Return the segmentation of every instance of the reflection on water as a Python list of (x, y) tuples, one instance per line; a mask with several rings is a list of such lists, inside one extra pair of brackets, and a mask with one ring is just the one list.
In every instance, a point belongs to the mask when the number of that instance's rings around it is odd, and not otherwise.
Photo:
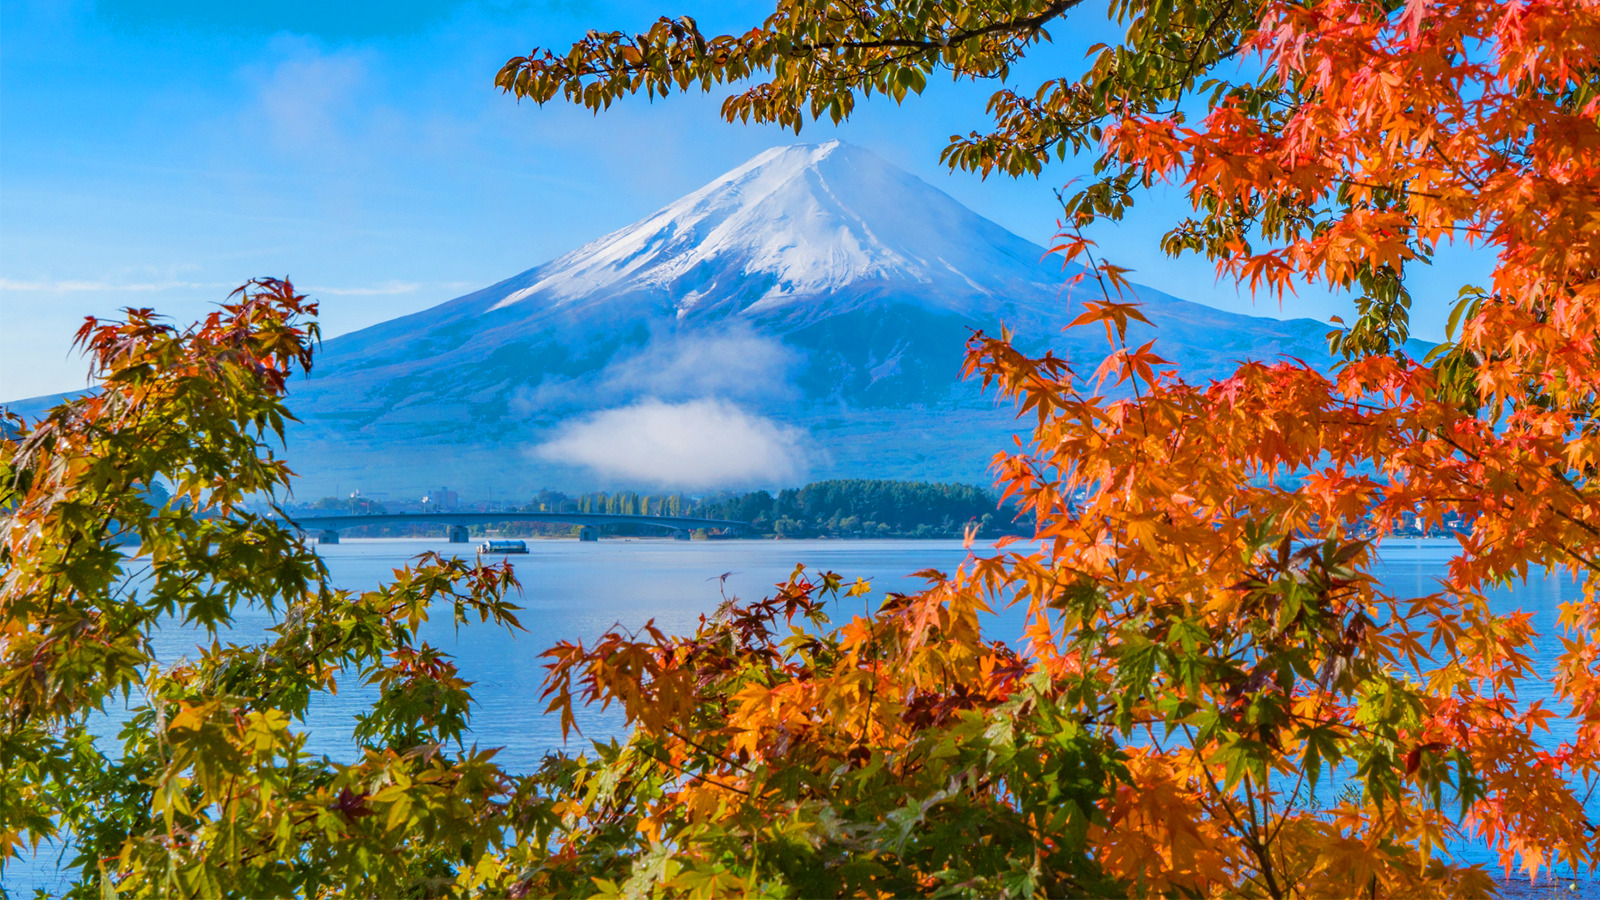
[[(463, 677), (475, 682), (471, 740), (482, 746), (503, 746), (498, 761), (512, 771), (532, 769), (546, 752), (563, 747), (557, 719), (545, 716), (540, 694), (544, 671), (540, 652), (561, 640), (592, 640), (617, 623), (632, 630), (651, 619), (667, 634), (687, 634), (727, 596), (753, 600), (766, 595), (801, 562), (813, 571), (834, 570), (850, 581), (858, 577), (871, 581), (879, 598), (887, 591), (910, 591), (922, 584), (908, 574), (929, 567), (949, 572), (971, 555), (958, 541), (619, 541), (529, 540), (529, 554), (510, 558), (523, 585), (520, 618), (527, 632), (513, 636), (489, 626), (434, 624), (423, 630), (426, 640), (454, 654)], [(426, 540), (351, 541), (319, 548), (339, 587), (370, 589), (424, 550), (475, 552), (473, 547)], [(1491, 598), (1498, 612), (1527, 611), (1541, 636), (1534, 665), (1545, 675), (1560, 647), (1555, 635), (1559, 603), (1576, 593), (1570, 579), (1548, 574), (1500, 591)], [(1406, 597), (1432, 592), (1457, 544), (1451, 539), (1417, 539), (1386, 542), (1377, 574), (1390, 589)], [(352, 682), (311, 710), (309, 751), (339, 758), (350, 755), (349, 728), (354, 714), (372, 702), (373, 692)], [(585, 747), (587, 738), (607, 738), (623, 729), (619, 710), (585, 711), (578, 720), (585, 733), (569, 749)], [(1505, 887), (1517, 896), (1600, 896), (1592, 883), (1541, 886), (1536, 893), (1514, 878)], [(194, 652), (194, 634), (175, 629), (156, 636), (156, 651), (166, 661)], [(33, 886), (60, 885), (38, 869), (19, 867), (7, 872), (7, 887), (17, 897)], [(991, 637), (1010, 640), (1020, 636), (1020, 613), (1011, 610), (994, 618)], [(254, 633), (270, 624), (266, 613), (251, 611), (240, 618), (236, 631)], [(1495, 864), (1482, 847), (1459, 847), (1457, 853), (1462, 860)], [(858, 598), (833, 615), (836, 622), (865, 609)], [(1553, 744), (1571, 733), (1566, 725), (1549, 736)]]

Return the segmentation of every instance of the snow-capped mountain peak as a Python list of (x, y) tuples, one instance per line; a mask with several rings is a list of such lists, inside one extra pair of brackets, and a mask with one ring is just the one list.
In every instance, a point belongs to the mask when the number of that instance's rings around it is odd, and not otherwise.
[(494, 311), (530, 302), (549, 309), (581, 307), (622, 294), (646, 294), (669, 302), (680, 318), (701, 313), (766, 313), (850, 287), (877, 285), (893, 289), (920, 289), (962, 308), (1020, 279), (1034, 285), (1050, 278), (1050, 268), (1040, 265), (1041, 250), (962, 206), (947, 195), (862, 148), (837, 141), (774, 148), (634, 224), (593, 241), (527, 274), (532, 277), (488, 307)]

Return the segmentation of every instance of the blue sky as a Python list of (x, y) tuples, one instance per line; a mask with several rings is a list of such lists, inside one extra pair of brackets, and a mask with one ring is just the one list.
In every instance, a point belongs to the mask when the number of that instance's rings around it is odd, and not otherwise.
[[(949, 135), (984, 126), (983, 104), (993, 87), (936, 82), (923, 97), (899, 107), (875, 98), (844, 126), (808, 125), (799, 137), (775, 127), (728, 125), (715, 116), (722, 94), (625, 101), (599, 117), (562, 104), (521, 106), (492, 88), (493, 75), (506, 59), (537, 46), (565, 46), (589, 28), (640, 30), (661, 13), (695, 15), (705, 29), (732, 30), (759, 22), (764, 5), (752, 2), (559, 2), (390, 0), (373, 4), (307, 0), (246, 4), (198, 0), (0, 1), (0, 400), (83, 387), (84, 363), (68, 354), (70, 336), (85, 314), (110, 315), (123, 306), (152, 306), (178, 320), (194, 319), (252, 275), (287, 275), (322, 301), (325, 333), (331, 336), (439, 303), (513, 274), (641, 217), (774, 144), (839, 137), (870, 148), (1030, 240), (1047, 242), (1057, 215), (1051, 189), (1087, 172), (1071, 160), (1032, 180), (951, 175), (936, 160)], [(1176, 196), (1154, 196), (1130, 221), (1095, 233), (1109, 259), (1136, 269), (1135, 279), (1185, 298), (1258, 314), (1327, 317), (1347, 304), (1321, 292), (1256, 306), (1199, 260), (1168, 261), (1155, 246), (1160, 226), (1181, 208)], [(1113, 33), (1087, 3), (1013, 77), (1021, 85), (1078, 68), (1086, 46)], [(1436, 337), (1454, 287), (1443, 279), (1418, 312), (1420, 336)], [(1482, 262), (1458, 253), (1446, 274), (1483, 271)]]

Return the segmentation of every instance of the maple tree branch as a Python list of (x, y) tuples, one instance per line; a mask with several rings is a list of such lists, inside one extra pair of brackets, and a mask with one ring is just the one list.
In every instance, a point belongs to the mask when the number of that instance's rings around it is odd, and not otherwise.
[(1404, 187), (1371, 183), (1349, 178), (1333, 178), (1335, 183), (1353, 187), (1360, 187), (1372, 190), (1391, 191), (1407, 196), (1421, 197), (1429, 199), (1441, 200), (1446, 199), (1443, 195), (1429, 192), (1418, 191)]
[(1439, 145), (1436, 138), (1430, 137), (1428, 141), (1428, 147), (1450, 167), (1455, 171), (1456, 175), (1480, 193), (1485, 187), (1483, 181), (1468, 173), (1462, 172), (1462, 167), (1451, 158)]
[[(1236, 5), (1237, 0), (1229, 0), (1221, 10), (1215, 11), (1213, 19), (1200, 39), (1194, 46), (1194, 50), (1189, 56), (1182, 76), (1164, 86), (1163, 90), (1172, 90), (1191, 80), (1197, 73), (1201, 48), (1211, 40), (1220, 24), (1225, 21)], [(1230, 50), (1219, 55), (1219, 62), (1230, 58), (1239, 52), (1243, 45), (1236, 43)], [(1178, 104), (1180, 98), (1174, 98), (1172, 116), (1179, 112)]]
[[(1074, 217), (1073, 224), (1074, 232), (1090, 262), (1090, 271), (1094, 273), (1096, 280), (1102, 291), (1102, 295), (1108, 303), (1112, 303), (1100, 266), (1093, 253), (1092, 246), (1082, 238), (1080, 222)], [(1144, 436), (1148, 437), (1148, 424), (1145, 419), (1144, 401), (1138, 383), (1138, 375), (1135, 371), (1129, 377), (1137, 403), (1141, 425), (1144, 431)], [(1122, 328), (1117, 330), (1117, 346), (1125, 355), (1128, 350)], [(1065, 205), (1059, 191), (1056, 191), (1057, 200)]]
[(883, 38), (871, 40), (824, 41), (813, 43), (798, 43), (792, 46), (805, 51), (848, 49), (882, 49), (896, 47), (922, 50), (945, 49), (954, 44), (1003, 32), (1038, 32), (1046, 24), (1079, 4), (1083, 0), (1054, 0), (1036, 15), (991, 24), (953, 33), (939, 40), (904, 38)]
[[(1592, 572), (1600, 572), (1600, 560), (1589, 558), (1559, 539), (1551, 538), (1551, 543), (1576, 561), (1581, 563)], [(1593, 537), (1600, 538), (1600, 529), (1591, 524), (1578, 519), (1559, 509), (1553, 509), (1552, 513), (1558, 518), (1587, 532)], [(1465, 456), (1476, 462), (1482, 462), (1482, 456), (1463, 446), (1448, 434), (1441, 431), (1435, 435)], [(1550, 474), (1561, 484), (1566, 487), (1580, 500), (1587, 503), (1591, 500), (1561, 472), (1552, 470)], [(1520, 480), (1513, 476), (1513, 485), (1520, 491), (1527, 492)]]
[(750, 768), (731, 759), (694, 741), (671, 727), (663, 725), (663, 730), (672, 735), (691, 747), (728, 765), (743, 770), (748, 774), (753, 772)]
[(748, 797), (752, 796), (751, 792), (728, 784), (723, 783), (702, 773), (692, 771), (675, 763), (669, 758), (663, 758), (647, 752), (646, 757), (683, 775)]
[[(569, 81), (598, 75), (611, 80), (637, 75), (659, 75), (660, 52), (649, 48), (652, 37), (640, 34), (627, 41), (620, 35), (593, 35), (574, 45), (569, 55), (559, 56), (549, 50), (533, 50), (528, 56), (512, 59), (501, 71), (503, 90), (524, 94), (507, 72), (536, 70), (554, 73), (558, 81)], [(917, 37), (884, 37), (786, 42), (783, 56), (796, 58), (840, 51), (906, 49), (917, 53), (942, 52), (966, 42), (999, 34), (1022, 33), (1030, 40), (1047, 24), (1079, 4), (1083, 0), (1053, 0), (1037, 13), (951, 32), (936, 39)], [(671, 50), (665, 51), (667, 70), (678, 70), (680, 79), (695, 80), (686, 73), (707, 62), (707, 50), (712, 44), (691, 20), (660, 20), (672, 27), (672, 38), (680, 45), (694, 44), (695, 56), (691, 59), (674, 59)], [(771, 63), (757, 64), (751, 58), (763, 52), (758, 40), (769, 44), (781, 37), (788, 37), (780, 25), (737, 39), (737, 48), (731, 52), (720, 50), (705, 74), (709, 84), (710, 72), (725, 69), (733, 57), (741, 58), (754, 69), (771, 69)], [(988, 74), (947, 60), (953, 70), (963, 74)], [(1008, 63), (1021, 57), (1020, 49), (1013, 49), (1001, 57)], [(583, 48), (590, 52), (577, 64), (568, 61)], [(862, 30), (875, 31), (883, 26), (867, 21)], [(616, 48), (625, 45), (634, 58), (630, 59)], [(881, 68), (887, 61), (879, 60), (874, 64)], [(790, 21), (790, 27), (804, 24)]]
[[(1278, 885), (1270, 847), (1263, 843), (1260, 832), (1261, 826), (1256, 814), (1256, 800), (1252, 785), (1253, 778), (1245, 772), (1242, 780), (1251, 826), (1245, 842), (1261, 864), (1262, 872), (1269, 895), (1275, 898), (1286, 896), (1284, 890)], [(1262, 797), (1262, 816), (1269, 816), (1266, 806), (1266, 799)]]
[[(870, 629), (871, 640), (867, 648), (872, 655), (872, 677), (869, 682), (867, 708), (864, 718), (864, 724), (863, 733), (858, 736), (858, 743), (854, 746), (861, 746), (870, 736), (866, 733), (871, 724), (876, 698), (877, 685), (880, 678), (879, 671), (879, 656), (878, 637), (876, 629)], [(870, 619), (870, 612), (867, 608), (867, 600), (864, 594), (862, 600), (864, 609)]]
[[(1263, 865), (1263, 874), (1268, 883), (1267, 888), (1270, 895), (1276, 899), (1283, 896), (1272, 877), (1270, 860), (1262, 860), (1252, 830), (1245, 827), (1234, 810), (1229, 800), (1233, 799), (1233, 795), (1223, 791), (1211, 773), (1210, 766), (1203, 763), (1198, 767), (1204, 776), (1224, 813), (1236, 828), (1241, 839)], [(1189, 725), (1184, 722), (1181, 727), (1189, 738), (1189, 746), (1197, 756), (1200, 752)], [(1248, 786), (1248, 775), (1244, 781)]]

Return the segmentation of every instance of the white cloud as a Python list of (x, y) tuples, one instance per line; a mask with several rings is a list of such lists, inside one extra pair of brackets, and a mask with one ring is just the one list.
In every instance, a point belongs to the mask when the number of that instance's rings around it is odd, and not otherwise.
[[(173, 280), (159, 281), (125, 281), (106, 279), (46, 279), (24, 280), (0, 278), (0, 292), (56, 293), (129, 292), (156, 292), (176, 290), (212, 290), (237, 288), (238, 284)], [(335, 296), (384, 296), (414, 293), (425, 287), (422, 283), (391, 280), (368, 286), (342, 287), (316, 286), (302, 289), (308, 293)]]
[(315, 286), (304, 289), (309, 294), (318, 294), (334, 296), (382, 296), (416, 292), (423, 286), (418, 283), (394, 281), (387, 281), (376, 285), (361, 287), (347, 287), (341, 288), (321, 286)]
[(711, 334), (684, 334), (658, 337), (638, 354), (610, 365), (605, 371), (602, 389), (614, 392), (647, 392), (657, 397), (686, 398), (714, 396), (748, 398), (792, 395), (789, 373), (800, 363), (800, 355), (777, 339), (758, 334), (746, 325)]
[(575, 407), (594, 406), (595, 392), (591, 383), (582, 379), (548, 377), (535, 387), (519, 386), (513, 391), (509, 401), (509, 409), (517, 415), (530, 416), (558, 414), (566, 408)]
[(637, 483), (686, 488), (711, 488), (799, 482), (805, 475), (804, 431), (749, 413), (724, 400), (703, 399), (673, 404), (651, 398), (622, 408), (601, 411), (566, 427), (556, 438), (534, 449), (535, 455), (548, 461), (589, 468), (601, 476)]
[(154, 292), (171, 290), (198, 289), (210, 290), (237, 286), (219, 282), (213, 283), (181, 281), (143, 282), (124, 282), (104, 280), (20, 280), (0, 278), (0, 291), (47, 293), (111, 292)]
[(368, 91), (369, 58), (357, 51), (323, 52), (317, 43), (298, 37), (280, 36), (270, 41), (268, 54), (282, 57), (270, 70), (246, 70), (256, 79), (256, 106), (251, 112), (261, 130), (278, 149), (323, 158), (342, 144), (352, 122), (369, 110), (359, 101)]
[(618, 406), (647, 397), (669, 402), (709, 398), (729, 399), (767, 406), (799, 396), (791, 375), (803, 361), (801, 354), (777, 338), (760, 335), (746, 325), (730, 325), (717, 332), (659, 332), (646, 345), (617, 359), (600, 371), (571, 378), (549, 377), (534, 387), (518, 386), (511, 399), (511, 409), (519, 415), (548, 417), (575, 408), (592, 409), (598, 406)]

